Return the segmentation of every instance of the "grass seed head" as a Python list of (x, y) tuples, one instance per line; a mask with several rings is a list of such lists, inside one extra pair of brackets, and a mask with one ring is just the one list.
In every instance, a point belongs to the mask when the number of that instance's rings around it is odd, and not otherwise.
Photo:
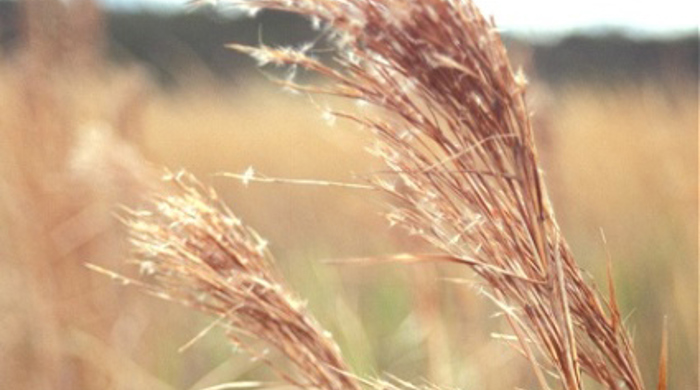
[(607, 303), (584, 277), (556, 223), (542, 177), (525, 96), (526, 80), (513, 70), (493, 21), (484, 17), (472, 1), (433, 0), (411, 1), (387, 0), (326, 1), (322, 0), (252, 0), (235, 3), (298, 13), (320, 21), (334, 39), (337, 50), (336, 65), (326, 65), (299, 52), (295, 54), (284, 48), (232, 46), (257, 58), (273, 58), (274, 64), (304, 67), (334, 81), (332, 86), (307, 86), (281, 81), (287, 87), (350, 98), (371, 104), (386, 114), (379, 116), (376, 111), (345, 115), (370, 130), (375, 139), (374, 152), (384, 161), (398, 184), (387, 185), (386, 175), (376, 175), (374, 182), (377, 188), (387, 192), (395, 201), (391, 219), (453, 259), (469, 265), (491, 288), (487, 295), (503, 309), (516, 337), (513, 346), (529, 360), (542, 388), (550, 387), (545, 371), (554, 371), (561, 386), (570, 390), (582, 387), (581, 371), (608, 388), (643, 389), (629, 334), (615, 320), (615, 302)]

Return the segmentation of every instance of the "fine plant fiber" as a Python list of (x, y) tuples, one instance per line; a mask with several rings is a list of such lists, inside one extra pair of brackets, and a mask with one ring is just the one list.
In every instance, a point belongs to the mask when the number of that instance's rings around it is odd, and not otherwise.
[[(267, 249), (267, 241), (241, 222), (220, 200), (216, 192), (200, 183), (189, 173), (166, 174), (164, 181), (174, 184), (174, 191), (168, 194), (156, 193), (149, 197), (152, 208), (140, 210), (126, 210), (123, 216), (133, 247), (133, 262), (141, 273), (140, 279), (131, 279), (93, 265), (88, 267), (129, 284), (135, 284), (159, 298), (180, 303), (218, 319), (191, 341), (195, 342), (215, 326), (224, 327), (231, 342), (267, 364), (281, 379), (296, 388), (330, 390), (348, 390), (366, 388), (380, 390), (417, 389), (439, 389), (431, 385), (417, 387), (396, 378), (385, 380), (367, 380), (359, 378), (351, 373), (330, 333), (323, 329), (307, 309), (302, 301), (286, 286), (274, 265), (274, 260)], [(279, 352), (286, 358), (281, 362), (268, 356), (261, 342)], [(233, 383), (234, 388), (246, 383)], [(189, 347), (190, 342), (180, 349)]]
[(622, 322), (612, 287), (606, 299), (583, 274), (559, 229), (546, 191), (534, 141), (529, 112), (525, 102), (526, 79), (512, 69), (494, 22), (483, 17), (472, 1), (442, 0), (409, 1), (389, 0), (252, 0), (233, 2), (238, 5), (287, 11), (308, 16), (336, 46), (335, 65), (327, 65), (301, 49), (229, 45), (234, 49), (251, 55), (262, 65), (304, 67), (334, 81), (324, 86), (300, 85), (289, 79), (279, 81), (287, 88), (350, 98), (375, 108), (358, 114), (337, 112), (331, 114), (357, 122), (374, 135), (373, 152), (383, 160), (389, 171), (374, 176), (370, 182), (393, 198), (390, 222), (402, 226), (443, 253), (429, 259), (462, 263), (470, 267), (484, 282), (483, 294), (495, 302), (511, 326), (515, 337), (504, 337), (529, 360), (541, 388), (550, 388), (552, 373), (561, 388), (582, 389), (582, 372), (608, 389), (644, 389), (631, 340)]
[[(177, 195), (153, 195), (153, 211), (138, 211), (125, 218), (134, 249), (134, 257), (144, 278), (139, 284), (159, 297), (178, 302), (219, 318), (217, 322), (229, 329), (228, 336), (233, 343), (251, 352), (254, 356), (267, 362), (284, 380), (301, 388), (336, 389), (360, 389), (357, 381), (351, 377), (338, 347), (328, 333), (324, 331), (305, 309), (304, 304), (286, 289), (272, 264), (266, 241), (245, 225), (220, 202), (216, 193), (200, 184), (190, 174), (182, 173), (165, 178), (177, 186)], [(262, 341), (284, 354), (293, 367), (293, 374), (279, 365), (274, 365), (261, 350), (254, 350), (250, 338)]]

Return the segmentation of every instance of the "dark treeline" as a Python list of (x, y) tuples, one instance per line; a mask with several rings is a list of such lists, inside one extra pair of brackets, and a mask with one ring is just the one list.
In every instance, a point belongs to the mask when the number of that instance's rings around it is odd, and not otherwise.
[(571, 36), (551, 45), (536, 45), (532, 48), (534, 61), (538, 75), (548, 81), (555, 83), (571, 79), (606, 82), (612, 80), (621, 80), (626, 81), (646, 78), (672, 82), (687, 82), (688, 77), (698, 79), (698, 36), (694, 35), (672, 40), (634, 40), (621, 35), (610, 34), (603, 36)]
[[(110, 12), (103, 17), (108, 39), (106, 47), (109, 58), (121, 63), (136, 62), (146, 65), (161, 81), (168, 83), (187, 73), (204, 71), (220, 80), (240, 78), (254, 65), (252, 61), (225, 48), (225, 44), (231, 42), (254, 44), (261, 42), (271, 45), (295, 45), (318, 39), (320, 48), (327, 47), (320, 38), (321, 33), (312, 29), (309, 22), (298, 17), (279, 13), (266, 12), (253, 19), (225, 17), (206, 10), (198, 12), (175, 14)], [(517, 63), (524, 64), (530, 73), (550, 83), (559, 83), (572, 80), (591, 82), (625, 81), (646, 78), (668, 80), (698, 78), (698, 36), (694, 35), (674, 40), (635, 40), (619, 35), (610, 34), (598, 36), (572, 36), (551, 44), (533, 44), (511, 37), (508, 42)], [(0, 43), (4, 53), (12, 53), (19, 45), (21, 24), (16, 3), (2, 1), (0, 5)]]
[(232, 19), (212, 13), (201, 12), (167, 16), (159, 14), (138, 14), (112, 13), (107, 18), (110, 38), (110, 56), (117, 61), (137, 60), (150, 65), (162, 76), (175, 75), (190, 71), (200, 71), (204, 68), (216, 77), (224, 79), (235, 78), (253, 67), (252, 59), (224, 47), (228, 43), (237, 43), (252, 44), (263, 43), (276, 46), (298, 45), (316, 38), (320, 32), (313, 31), (307, 21), (301, 18), (285, 14), (267, 12), (256, 18), (242, 18)]

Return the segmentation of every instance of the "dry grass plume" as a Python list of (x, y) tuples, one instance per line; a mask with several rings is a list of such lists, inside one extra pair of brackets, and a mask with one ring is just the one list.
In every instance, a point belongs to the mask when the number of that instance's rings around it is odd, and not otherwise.
[(529, 112), (525, 101), (526, 79), (512, 69), (494, 23), (483, 16), (471, 1), (430, 0), (425, 1), (371, 0), (333, 1), (312, 0), (255, 0), (233, 2), (252, 8), (276, 9), (306, 15), (326, 33), (337, 48), (334, 65), (324, 64), (305, 49), (240, 46), (233, 43), (232, 48), (250, 54), (262, 65), (304, 67), (334, 81), (330, 86), (304, 86), (287, 79), (279, 82), (297, 90), (341, 96), (378, 108), (365, 114), (331, 113), (358, 122), (375, 136), (374, 152), (384, 161), (389, 171), (375, 176), (372, 183), (394, 198), (389, 219), (430, 244), (442, 254), (424, 259), (446, 260), (470, 266), (485, 281), (483, 292), (499, 306), (515, 333), (512, 343), (529, 361), (542, 389), (553, 386), (547, 372), (553, 372), (559, 387), (570, 389), (582, 389), (582, 372), (609, 389), (644, 389), (630, 337), (623, 324), (611, 283), (607, 299), (600, 294), (580, 269), (558, 227), (546, 191), (535, 146)]
[[(222, 326), (233, 344), (247, 351), (256, 359), (261, 359), (286, 383), (301, 389), (348, 390), (366, 388), (380, 390), (417, 389), (439, 389), (432, 386), (418, 387), (395, 378), (388, 380), (364, 380), (352, 374), (332, 336), (322, 328), (298, 297), (286, 286), (274, 265), (274, 260), (267, 248), (268, 243), (238, 218), (222, 203), (214, 190), (201, 184), (190, 173), (166, 174), (164, 180), (175, 185), (174, 191), (168, 194), (154, 194), (150, 199), (151, 207), (147, 209), (126, 211), (124, 218), (133, 248), (133, 261), (142, 276), (138, 279), (128, 278), (94, 265), (88, 267), (129, 284), (136, 284), (159, 298), (183, 304), (218, 319), (191, 342), (196, 341), (215, 326)], [(286, 358), (282, 361), (270, 357), (261, 343), (279, 352)], [(266, 385), (255, 383), (256, 387)]]

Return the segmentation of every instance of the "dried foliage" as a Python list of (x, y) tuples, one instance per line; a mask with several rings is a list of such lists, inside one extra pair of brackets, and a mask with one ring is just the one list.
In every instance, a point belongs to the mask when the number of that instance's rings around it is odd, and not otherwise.
[[(267, 241), (241, 222), (219, 199), (213, 189), (204, 186), (188, 173), (182, 172), (175, 175), (167, 174), (163, 180), (176, 184), (175, 193), (168, 195), (154, 194), (150, 199), (153, 207), (149, 210), (129, 211), (124, 221), (128, 228), (134, 251), (134, 261), (142, 276), (139, 280), (132, 279), (94, 265), (88, 267), (129, 284), (136, 284), (159, 298), (180, 303), (219, 319), (192, 341), (196, 341), (214, 327), (219, 325), (225, 328), (232, 343), (269, 365), (281, 379), (298, 388), (330, 390), (351, 390), (365, 387), (377, 390), (421, 389), (438, 390), (435, 386), (418, 387), (394, 378), (386, 381), (360, 379), (351, 373), (330, 333), (324, 330), (306, 309), (304, 304), (284, 283), (274, 267), (274, 262), (267, 248)], [(267, 357), (267, 351), (259, 346), (259, 341), (282, 353), (293, 368), (288, 369), (284, 363)]]
[[(242, 223), (218, 199), (216, 193), (197, 182), (191, 175), (182, 173), (165, 178), (178, 186), (176, 195), (153, 195), (153, 211), (134, 212), (126, 221), (135, 250), (134, 257), (145, 279), (136, 283), (162, 298), (178, 302), (220, 318), (219, 322), (229, 330), (228, 335), (233, 343), (246, 349), (256, 357), (264, 360), (285, 380), (298, 387), (334, 390), (360, 388), (341, 358), (339, 349), (328, 332), (324, 331), (306, 310), (303, 303), (288, 291), (273, 268), (266, 241)], [(263, 341), (284, 354), (294, 368), (293, 375), (269, 361), (259, 349), (254, 348), (250, 338)]]
[(298, 90), (347, 97), (378, 108), (361, 114), (332, 113), (359, 122), (376, 136), (375, 152), (386, 164), (390, 171), (376, 176), (372, 183), (393, 196), (395, 208), (388, 217), (434, 246), (448, 256), (433, 256), (468, 265), (486, 282), (482, 293), (497, 302), (515, 333), (512, 343), (530, 362), (542, 388), (550, 388), (547, 371), (553, 371), (561, 387), (574, 390), (582, 387), (581, 371), (609, 389), (640, 389), (644, 388), (629, 335), (624, 328), (612, 288), (607, 301), (583, 275), (557, 225), (544, 187), (525, 98), (526, 79), (512, 70), (494, 23), (484, 18), (471, 1), (443, 0), (404, 1), (394, 0), (254, 0), (233, 2), (252, 8), (284, 10), (309, 16), (337, 46), (336, 60), (340, 67), (327, 65), (309, 55), (307, 49), (235, 46), (231, 48), (250, 54), (262, 64), (303, 67), (332, 79), (334, 85), (319, 87), (299, 85), (288, 79), (280, 82)]

